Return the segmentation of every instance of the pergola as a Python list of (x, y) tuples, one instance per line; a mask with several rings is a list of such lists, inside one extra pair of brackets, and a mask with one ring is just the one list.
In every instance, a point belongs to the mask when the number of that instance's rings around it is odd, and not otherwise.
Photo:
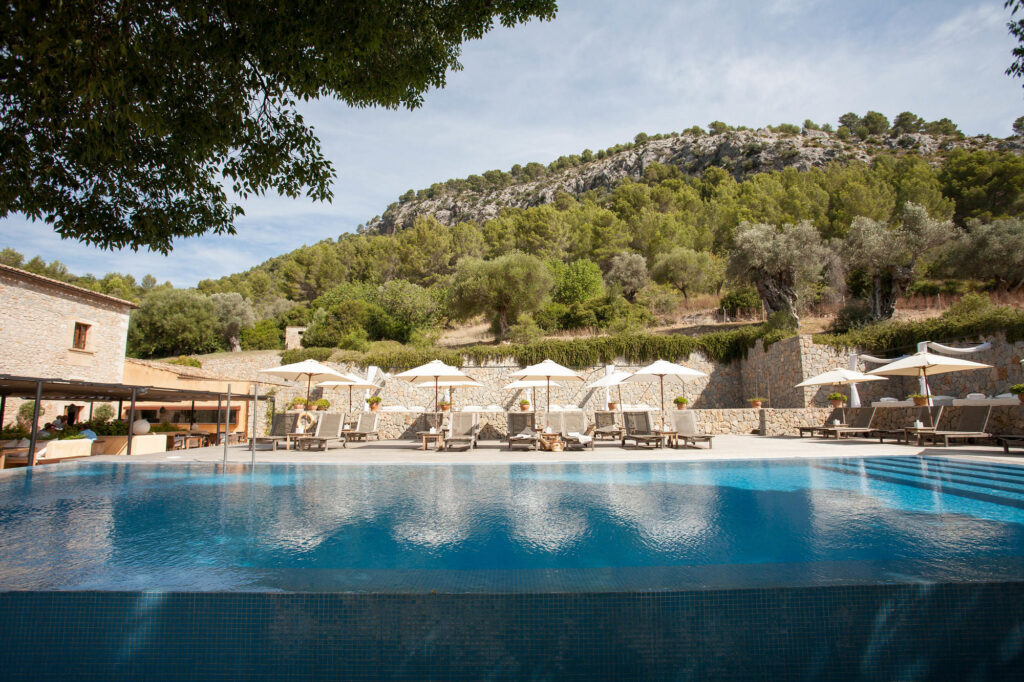
[[(91, 382), (56, 378), (26, 377), (0, 374), (0, 425), (4, 420), (7, 397), (35, 400), (28, 457), (30, 466), (35, 464), (35, 446), (37, 441), (39, 401), (46, 399), (90, 402), (119, 402), (118, 418), (123, 402), (129, 402), (129, 424), (126, 454), (131, 455), (136, 402), (140, 398), (155, 402), (191, 402), (216, 399), (218, 406), (218, 434), (221, 429), (220, 417), (222, 401), (226, 401), (223, 429), (226, 437), (233, 394), (229, 386), (226, 392)], [(271, 399), (267, 396), (258, 396), (258, 389), (249, 394), (234, 394), (235, 398), (254, 401)], [(253, 435), (256, 427), (256, 410), (253, 409)], [(250, 438), (250, 447), (254, 448), (255, 438)], [(225, 455), (227, 441), (225, 436)]]

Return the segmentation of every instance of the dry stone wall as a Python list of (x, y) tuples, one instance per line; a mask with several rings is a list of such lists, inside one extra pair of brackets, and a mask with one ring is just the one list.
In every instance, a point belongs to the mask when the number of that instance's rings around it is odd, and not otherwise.
[[(760, 432), (769, 435), (796, 434), (797, 427), (822, 424), (828, 412), (826, 397), (834, 387), (796, 389), (794, 385), (806, 378), (834, 368), (848, 366), (849, 350), (814, 344), (810, 336), (789, 337), (766, 348), (759, 342), (742, 361), (725, 364), (714, 362), (697, 353), (680, 361), (709, 375), (684, 382), (670, 376), (665, 379), (665, 409), (672, 409), (671, 401), (677, 394), (689, 398), (701, 428), (712, 434)], [(455, 389), (452, 397), (457, 407), (476, 406), (485, 409), (481, 416), (485, 437), (505, 437), (505, 411), (518, 409), (519, 399), (532, 397), (534, 407), (543, 411), (546, 403), (546, 389), (507, 391), (503, 387), (515, 379), (510, 375), (521, 368), (512, 361), (465, 365), (462, 369), (484, 386)], [(1007, 344), (1000, 335), (983, 339), (994, 342), (993, 349), (970, 357), (995, 366), (990, 370), (940, 375), (929, 380), (934, 393), (962, 397), (973, 391), (991, 395), (1005, 392), (1011, 384), (1024, 381), (1020, 360), (1024, 353), (1024, 343)], [(419, 413), (433, 410), (434, 390), (391, 378), (377, 391), (353, 391), (351, 412), (364, 410), (367, 395), (382, 395), (384, 406), (418, 408), (410, 412), (381, 412), (386, 437), (414, 438), (416, 431), (425, 429)], [(204, 367), (227, 377), (249, 380), (260, 378), (257, 371), (281, 364), (278, 350), (215, 354), (202, 358)], [(562, 381), (552, 388), (551, 403), (581, 407), (588, 415), (606, 407), (605, 390), (584, 388), (605, 374), (604, 366), (582, 369), (583, 381)], [(895, 378), (888, 381), (860, 384), (860, 393), (865, 406), (885, 395), (900, 398), (918, 389), (915, 378)], [(658, 380), (644, 383), (629, 383), (621, 386), (621, 403), (628, 405), (646, 404), (657, 411), (661, 400)], [(282, 411), (293, 397), (306, 395), (305, 383), (274, 381), (278, 384), (262, 384), (262, 392), (273, 391), (275, 410)], [(993, 423), (999, 433), (1024, 432), (1024, 414), (1013, 406), (993, 410)], [(332, 404), (332, 410), (349, 412), (349, 390), (341, 388), (313, 388), (312, 398), (326, 397)], [(906, 415), (891, 407), (884, 417), (896, 427), (905, 425)], [(745, 401), (756, 394), (770, 399), (762, 411), (748, 408)], [(365, 376), (366, 371), (360, 367), (326, 362), (337, 370)], [(619, 402), (619, 387), (609, 389), (609, 397)], [(614, 368), (634, 372), (639, 366), (620, 364)], [(257, 417), (261, 430), (270, 420), (262, 413)], [(860, 362), (861, 370), (876, 367)]]

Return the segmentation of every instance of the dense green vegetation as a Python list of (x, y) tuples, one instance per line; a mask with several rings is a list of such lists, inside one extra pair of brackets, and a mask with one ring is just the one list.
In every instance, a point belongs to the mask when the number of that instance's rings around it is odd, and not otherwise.
[[(953, 150), (926, 157), (912, 151), (876, 155), (872, 162), (835, 162), (820, 168), (763, 172), (739, 180), (722, 168), (710, 167), (698, 176), (686, 176), (678, 167), (651, 164), (640, 181), (625, 180), (608, 190), (558, 196), (554, 203), (526, 209), (510, 208), (483, 224), (464, 222), (448, 227), (425, 215), (394, 235), (346, 234), (271, 259), (257, 267), (182, 291), (147, 276), (139, 283), (127, 275), (73, 276), (57, 261), (27, 260), (11, 249), (0, 251), (0, 261), (141, 303), (129, 332), (129, 352), (142, 358), (233, 349), (280, 349), (286, 325), (308, 326), (303, 343), (357, 360), (398, 368), (410, 357), (443, 354), (434, 347), (444, 326), (481, 315), (491, 322), (496, 339), (513, 341), (511, 346), (476, 348), (466, 352), (532, 358), (536, 349), (574, 364), (621, 348), (622, 339), (646, 339), (644, 327), (674, 318), (677, 308), (695, 295), (721, 295), (721, 305), (730, 315), (780, 312), (776, 327), (787, 327), (808, 305), (847, 302), (834, 327), (837, 334), (890, 317), (900, 296), (918, 291), (924, 280), (977, 281), (970, 287), (1008, 290), (1024, 286), (1024, 160), (1017, 152)], [(906, 111), (890, 122), (875, 111), (842, 116), (837, 127), (853, 136), (912, 135), (922, 131), (960, 136), (952, 122), (927, 123)], [(538, 341), (544, 334), (579, 329), (603, 330), (609, 336), (585, 342)], [(750, 340), (706, 341), (738, 349)], [(800, 134), (800, 127), (775, 126), (781, 134)], [(734, 350), (706, 350), (715, 357), (733, 357)], [(807, 121), (801, 130), (827, 128)], [(633, 144), (646, 144), (653, 138), (639, 136)]]

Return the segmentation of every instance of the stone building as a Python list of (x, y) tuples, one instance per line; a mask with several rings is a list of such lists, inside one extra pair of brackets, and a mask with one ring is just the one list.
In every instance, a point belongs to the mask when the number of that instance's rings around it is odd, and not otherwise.
[[(17, 376), (65, 379), (115, 384), (123, 382), (128, 324), (131, 310), (137, 307), (134, 303), (5, 265), (0, 265), (0, 300), (4, 305), (0, 317), (0, 373)], [(91, 406), (81, 403), (43, 401), (44, 416), (39, 422), (49, 421), (60, 413), (75, 419), (86, 419)], [(21, 401), (10, 400), (3, 418), (5, 423), (12, 420)]]
[(302, 338), (307, 328), (304, 326), (289, 326), (285, 328), (285, 350), (290, 350), (300, 348), (302, 348)]

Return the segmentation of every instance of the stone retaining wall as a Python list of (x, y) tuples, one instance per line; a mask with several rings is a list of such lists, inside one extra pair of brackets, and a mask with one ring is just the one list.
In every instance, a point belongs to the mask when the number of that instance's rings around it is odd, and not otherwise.
[[(835, 387), (796, 389), (795, 385), (804, 379), (836, 367), (847, 367), (850, 350), (814, 344), (810, 336), (797, 336), (777, 342), (765, 349), (760, 340), (743, 360), (724, 364), (709, 360), (699, 353), (676, 360), (707, 373), (707, 377), (683, 381), (668, 376), (665, 381), (666, 410), (677, 394), (689, 398), (703, 427), (711, 433), (746, 433), (757, 430), (770, 434), (795, 433), (796, 426), (820, 424), (828, 411), (826, 397)], [(1009, 344), (1000, 335), (982, 338), (993, 343), (993, 349), (969, 357), (994, 366), (991, 370), (951, 373), (930, 378), (932, 393), (964, 397), (970, 391), (991, 395), (1006, 392), (1011, 384), (1024, 382), (1024, 368), (1019, 363), (1024, 354), (1024, 342)], [(458, 389), (453, 393), (456, 406), (498, 407), (502, 412), (517, 408), (520, 399), (530, 397), (531, 391), (504, 391), (519, 366), (510, 360), (465, 365), (462, 369), (484, 386)], [(258, 370), (280, 365), (280, 351), (252, 351), (236, 353), (222, 353), (201, 358), (205, 369), (242, 380), (258, 379)], [(581, 369), (584, 381), (563, 382), (552, 390), (551, 403), (578, 406), (589, 414), (606, 407), (605, 389), (587, 389), (583, 386), (605, 375), (604, 366)], [(352, 391), (352, 410), (363, 410), (367, 395), (381, 395), (385, 405), (433, 409), (434, 391), (430, 388), (417, 388), (405, 381), (389, 379), (381, 391)], [(647, 383), (631, 383), (608, 390), (608, 396), (625, 404), (645, 404), (657, 410), (661, 400), (657, 380)], [(901, 398), (917, 390), (917, 380), (910, 377), (860, 384), (860, 394), (865, 405), (884, 396)], [(294, 396), (306, 396), (305, 383), (263, 384), (261, 391), (273, 391), (276, 410), (281, 411)], [(348, 389), (313, 389), (312, 397), (330, 399), (333, 411), (349, 411)], [(1024, 432), (1015, 417), (1003, 417), (998, 410), (993, 415), (994, 423), (1005, 424), (1005, 429)], [(763, 415), (745, 407), (747, 399), (756, 395), (769, 399)], [(533, 405), (543, 410), (547, 400), (544, 388), (532, 390)], [(340, 371), (366, 375), (361, 367), (327, 362)], [(637, 365), (615, 364), (615, 370), (636, 371)], [(269, 422), (263, 414), (257, 416), (262, 430)], [(504, 415), (493, 431), (503, 432)], [(861, 362), (861, 370), (878, 367)], [(395, 423), (393, 431), (404, 433)]]

